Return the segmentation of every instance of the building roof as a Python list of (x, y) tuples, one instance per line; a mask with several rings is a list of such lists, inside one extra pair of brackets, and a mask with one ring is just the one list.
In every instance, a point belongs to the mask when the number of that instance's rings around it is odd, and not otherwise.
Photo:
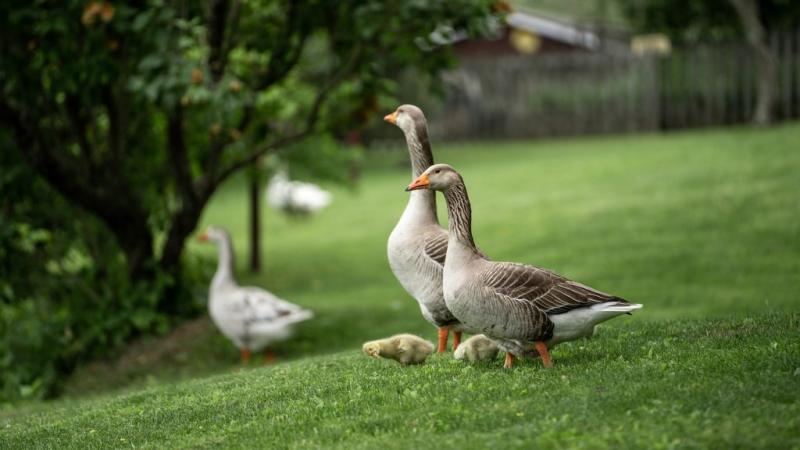
[[(505, 25), (512, 29), (523, 31), (566, 45), (594, 51), (600, 47), (600, 39), (595, 33), (583, 30), (573, 25), (542, 16), (523, 12), (513, 12), (505, 15)], [(457, 30), (447, 25), (442, 25), (429, 35), (430, 41), (435, 45), (444, 45), (457, 43), (470, 39), (465, 30)], [(496, 23), (491, 28), (499, 30), (503, 28), (502, 23)]]
[(543, 17), (520, 12), (512, 12), (506, 16), (506, 22), (510, 27), (541, 36), (552, 40), (579, 47), (591, 50), (598, 48), (600, 44), (600, 38), (594, 33), (578, 29), (574, 26)]

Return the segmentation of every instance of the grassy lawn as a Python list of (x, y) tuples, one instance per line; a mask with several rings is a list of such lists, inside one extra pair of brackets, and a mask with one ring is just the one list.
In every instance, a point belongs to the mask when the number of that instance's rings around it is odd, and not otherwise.
[[(389, 361), (372, 361), (358, 354), (362, 341), (404, 331), (434, 339), (436, 330), (421, 319), (416, 305), (395, 282), (385, 258), (386, 239), (407, 200), (403, 187), (410, 181), (404, 149), (370, 157), (357, 191), (335, 188), (334, 205), (310, 221), (291, 221), (268, 211), (265, 226), (265, 271), (257, 276), (240, 270), (240, 281), (262, 285), (281, 296), (315, 310), (317, 317), (277, 350), (286, 363), (238, 370), (236, 351), (204, 321), (186, 325), (165, 345), (162, 340), (140, 342), (137, 351), (116, 361), (79, 370), (67, 386), (68, 399), (5, 412), (0, 418), (0, 447), (197, 447), (202, 446), (332, 448), (533, 447), (800, 447), (800, 132), (800, 123), (764, 130), (739, 129), (579, 140), (441, 146), (434, 148), (437, 161), (452, 163), (464, 176), (472, 198), (476, 243), (494, 259), (534, 263), (646, 306), (643, 310), (604, 325), (594, 340), (564, 344), (553, 351), (556, 368), (544, 371), (538, 361), (527, 361), (511, 371), (500, 370), (501, 361), (479, 365), (460, 364), (447, 356), (434, 358), (424, 366), (402, 369)], [(243, 268), (246, 224), (244, 186), (235, 179), (216, 196), (203, 221), (230, 228)], [(191, 254), (211, 257), (213, 249), (191, 244)]]

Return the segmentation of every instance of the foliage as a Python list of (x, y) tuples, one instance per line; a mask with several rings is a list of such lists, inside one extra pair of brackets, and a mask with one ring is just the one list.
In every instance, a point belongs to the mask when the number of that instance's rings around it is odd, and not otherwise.
[[(57, 367), (50, 372), (64, 372), (105, 338), (108, 347), (136, 330), (149, 329), (167, 316), (184, 316), (197, 310), (187, 294), (193, 285), (180, 268), (185, 240), (193, 231), (207, 201), (225, 179), (269, 153), (290, 148), (312, 135), (326, 142), (372, 117), (379, 96), (391, 93), (393, 73), (408, 65), (432, 72), (449, 64), (447, 48), (429, 46), (431, 33), (464, 30), (474, 35), (491, 25), (489, 1), (389, 2), (346, 2), (254, 0), (217, 0), (206, 3), (150, 1), (119, 2), (72, 0), (45, 3), (14, 0), (0, 5), (0, 130), (5, 131), (3, 143), (15, 160), (3, 161), (2, 173), (9, 173), (25, 162), (26, 181), (8, 179), (5, 186), (31, 206), (4, 219), (4, 235), (10, 247), (1, 264), (11, 266), (12, 258), (70, 263), (70, 270), (53, 274), (41, 263), (13, 273), (5, 320), (30, 323), (31, 336), (26, 345), (39, 361), (31, 367)], [(33, 368), (12, 385), (40, 382), (47, 386), (55, 376), (37, 374)], [(322, 157), (329, 162), (351, 163), (326, 144)], [(64, 330), (70, 330), (82, 342), (74, 352), (64, 345)], [(15, 350), (5, 361), (16, 361), (22, 348), (12, 343)], [(55, 217), (44, 225), (34, 222), (49, 213)], [(27, 283), (36, 289), (18, 289)]]
[[(616, 0), (631, 26), (639, 32), (662, 32), (681, 43), (704, 41), (717, 41), (743, 37), (741, 22), (730, 0)], [(767, 30), (776, 31), (796, 26), (800, 21), (800, 4), (790, 0), (757, 0), (762, 22)]]
[[(344, 132), (373, 117), (378, 94), (390, 92), (393, 74), (408, 66), (434, 72), (448, 63), (446, 48), (430, 45), (434, 30), (439, 36), (461, 30), (475, 35), (490, 26), (488, 1), (428, 2), (280, 2), (267, 0), (243, 2), (218, 1), (207, 6), (166, 5), (159, 2), (122, 4), (70, 1), (45, 9), (36, 4), (6, 4), (4, 14), (3, 99), (0, 118), (13, 133), (15, 144), (33, 167), (71, 201), (76, 203), (107, 224), (125, 253), (132, 276), (141, 276), (153, 259), (168, 272), (178, 265), (185, 238), (193, 229), (205, 203), (222, 181), (267, 153), (299, 141), (315, 133)], [(155, 248), (156, 235), (166, 233), (163, 247)]]
[(4, 170), (0, 176), (0, 320), (0, 404), (21, 399), (39, 398), (56, 394), (63, 383), (63, 375), (70, 372), (77, 363), (88, 359), (106, 356), (130, 337), (147, 332), (164, 332), (169, 319), (155, 308), (167, 283), (166, 274), (151, 283), (131, 282), (127, 276), (124, 261), (120, 255), (102, 243), (112, 238), (104, 228), (84, 212), (69, 205), (41, 179), (11, 153), (3, 152), (0, 158)]

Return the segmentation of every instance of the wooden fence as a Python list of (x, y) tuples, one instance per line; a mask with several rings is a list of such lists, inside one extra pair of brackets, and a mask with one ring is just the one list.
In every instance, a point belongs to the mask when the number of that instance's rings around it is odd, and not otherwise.
[[(433, 135), (440, 139), (507, 138), (635, 132), (721, 125), (747, 122), (752, 116), (756, 98), (757, 69), (753, 53), (743, 42), (678, 49), (665, 56), (612, 55), (596, 53), (565, 53), (462, 61), (459, 69), (446, 74), (447, 91), (444, 101), (437, 105), (426, 105)], [(781, 120), (800, 117), (800, 32), (775, 34), (770, 42), (778, 61), (775, 118)]]

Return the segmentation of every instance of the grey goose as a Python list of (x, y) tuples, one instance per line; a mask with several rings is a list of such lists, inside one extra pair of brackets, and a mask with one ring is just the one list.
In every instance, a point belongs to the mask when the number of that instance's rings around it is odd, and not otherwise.
[[(459, 345), (463, 327), (446, 306), (442, 291), (442, 276), (447, 249), (448, 237), (447, 233), (438, 223), (435, 192), (430, 191), (411, 192), (408, 203), (399, 220), (389, 236), (387, 250), (389, 263), (393, 273), (402, 286), (418, 303), (423, 317), (438, 328), (438, 353), (445, 352), (450, 329), (454, 332), (454, 350)], [(421, 109), (413, 105), (401, 105), (392, 113), (385, 116), (384, 120), (399, 127), (404, 134), (408, 149), (413, 177), (419, 176), (425, 169), (434, 163), (428, 136), (427, 121)]]
[(504, 367), (511, 368), (516, 356), (533, 357), (538, 353), (545, 367), (552, 367), (548, 349), (559, 343), (591, 336), (597, 324), (617, 316), (641, 308), (642, 304), (633, 304), (619, 297), (604, 293), (545, 269), (511, 262), (496, 262), (487, 260), (476, 248), (471, 229), (471, 207), (463, 179), (457, 171), (447, 164), (437, 164), (428, 168), (406, 188), (413, 192), (433, 190), (443, 192), (447, 205), (449, 224), (449, 238), (443, 274), (443, 292), (446, 306), (460, 322), (471, 329), (476, 329), (496, 342), (506, 353)]

